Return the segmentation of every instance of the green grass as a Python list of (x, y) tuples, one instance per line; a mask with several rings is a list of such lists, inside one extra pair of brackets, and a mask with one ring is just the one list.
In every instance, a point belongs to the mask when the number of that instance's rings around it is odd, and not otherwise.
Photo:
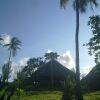
[[(14, 95), (11, 100), (54, 100), (61, 100), (62, 94), (62, 92), (56, 91), (42, 91), (40, 92), (36, 91), (38, 92), (34, 92), (24, 93), (22, 96), (21, 94), (20, 99), (19, 98), (20, 97), (16, 96)], [(100, 91), (95, 92), (89, 93), (88, 93), (84, 95), (84, 100), (100, 100)]]
[(84, 99), (87, 100), (100, 100), (100, 91), (98, 91), (96, 92), (88, 93), (84, 95)]
[(40, 92), (32, 92), (21, 95), (20, 98), (17, 96), (13, 96), (11, 100), (60, 100), (62, 95), (62, 93), (58, 91), (42, 91)]

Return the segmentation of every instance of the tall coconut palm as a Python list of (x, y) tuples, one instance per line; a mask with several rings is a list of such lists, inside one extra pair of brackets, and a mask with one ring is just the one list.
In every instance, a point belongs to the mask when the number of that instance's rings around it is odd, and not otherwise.
[[(20, 49), (21, 43), (21, 41), (16, 37), (12, 37), (10, 43), (8, 44), (3, 45), (7, 47), (8, 47), (9, 53), (8, 66), (9, 70), (10, 69), (11, 61), (11, 57), (15, 57), (17, 53), (17, 50)], [(8, 83), (8, 79), (7, 77), (7, 81)]]
[[(76, 53), (76, 95), (78, 100), (83, 100), (83, 97), (81, 93), (80, 81), (80, 77), (79, 62), (79, 15), (80, 11), (82, 13), (84, 13), (89, 5), (91, 6), (91, 9), (93, 5), (97, 7), (98, 5), (97, 0), (72, 0), (73, 4), (73, 7), (76, 13), (76, 26), (75, 39)], [(66, 4), (67, 4), (69, 0), (60, 0), (60, 4), (62, 8), (63, 6), (64, 10), (66, 8)]]

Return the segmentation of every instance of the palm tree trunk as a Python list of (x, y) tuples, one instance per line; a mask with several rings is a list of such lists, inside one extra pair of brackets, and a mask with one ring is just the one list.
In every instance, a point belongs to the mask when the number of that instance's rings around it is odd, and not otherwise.
[(10, 51), (9, 58), (8, 62), (10, 62), (11, 58), (11, 49)]
[[(10, 66), (11, 54), (11, 49), (10, 52), (8, 62), (8, 68), (10, 71)], [(7, 84), (8, 82), (9, 74), (7, 77)]]
[(75, 38), (76, 52), (76, 95), (78, 100), (83, 100), (82, 92), (81, 91), (80, 80), (80, 76), (79, 63), (79, 0), (76, 0), (76, 31)]

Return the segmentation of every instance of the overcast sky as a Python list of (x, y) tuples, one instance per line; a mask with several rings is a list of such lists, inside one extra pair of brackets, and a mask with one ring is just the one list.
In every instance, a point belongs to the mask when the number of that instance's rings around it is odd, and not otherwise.
[[(59, 53), (61, 56), (60, 61), (62, 60), (61, 58), (65, 57), (66, 60), (65, 54), (67, 57), (68, 55), (70, 59), (71, 57), (70, 66), (74, 66), (75, 60), (75, 13), (73, 10), (72, 5), (70, 2), (69, 5), (65, 8), (68, 8), (65, 10), (60, 8), (60, 3), (59, 5), (60, 0), (0, 0), (0, 34), (7, 34), (9, 35), (18, 37), (22, 42), (22, 47), (13, 61), (17, 63), (24, 60), (21, 59), (23, 59), (33, 57), (43, 56), (45, 52), (47, 52), (49, 50)], [(100, 8), (96, 9), (93, 10), (95, 11), (91, 11), (90, 8), (87, 11), (87, 13), (83, 14), (80, 15), (80, 36), (79, 34), (80, 40), (80, 63), (81, 71), (88, 67), (89, 68), (95, 64), (94, 61), (93, 57), (90, 57), (88, 54), (88, 50), (87, 48), (82, 46), (83, 44), (88, 42), (90, 37), (92, 36), (91, 30), (90, 29), (87, 25), (88, 19), (89, 21), (89, 16), (94, 15), (100, 14)], [(0, 47), (0, 63), (1, 65), (6, 61), (8, 60), (9, 53), (7, 50), (7, 48)], [(67, 64), (68, 66), (68, 63), (63, 61), (61, 61)]]

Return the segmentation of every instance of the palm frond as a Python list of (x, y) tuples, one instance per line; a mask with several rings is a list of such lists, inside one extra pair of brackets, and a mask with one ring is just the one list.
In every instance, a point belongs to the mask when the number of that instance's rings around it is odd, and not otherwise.
[(9, 47), (11, 45), (9, 44), (4, 44), (3, 46), (5, 47)]
[(80, 0), (79, 5), (79, 9), (81, 13), (85, 13), (87, 8), (88, 4), (87, 0)]
[(17, 37), (13, 37), (11, 40), (11, 44), (12, 54), (13, 58), (15, 55), (16, 57), (17, 51), (19, 48), (20, 50), (21, 42)]
[[(93, 6), (97, 7), (98, 5), (97, 0), (79, 0), (79, 10), (81, 13), (85, 13), (89, 5), (93, 10)], [(75, 11), (76, 9), (76, 1), (74, 0), (73, 3), (73, 7)]]
[(60, 4), (61, 8), (64, 8), (65, 9), (67, 4), (69, 0), (60, 0)]
[[(87, 0), (79, 0), (79, 10), (81, 13), (85, 13), (88, 6), (88, 4)], [(76, 1), (74, 0), (73, 3), (73, 7), (75, 11), (76, 9)]]
[(22, 49), (20, 47), (16, 47), (16, 49)]
[(20, 49), (21, 43), (21, 41), (16, 37), (12, 37), (10, 43), (9, 44), (5, 44), (4, 47), (8, 47), (9, 52), (11, 49), (11, 53), (13, 57), (16, 56), (18, 48), (19, 49)]
[(98, 7), (99, 3), (98, 5), (97, 0), (88, 0), (88, 1), (90, 4), (91, 9), (93, 10), (93, 6)]

